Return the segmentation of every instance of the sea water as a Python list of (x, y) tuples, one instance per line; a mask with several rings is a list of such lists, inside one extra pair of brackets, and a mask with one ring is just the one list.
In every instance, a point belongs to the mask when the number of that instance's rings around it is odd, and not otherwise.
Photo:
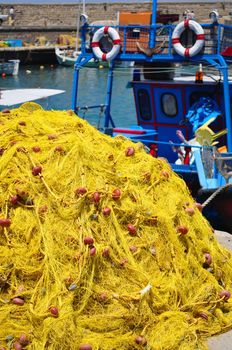
[[(51, 66), (40, 66), (32, 65), (30, 66), (24, 66), (20, 67), (18, 76), (11, 76), (4, 78), (0, 78), (0, 88), (8, 89), (27, 88), (39, 88), (58, 89), (65, 90), (65, 93), (47, 98), (43, 100), (35, 101), (47, 109), (51, 109), (66, 110), (71, 108), (72, 101), (74, 67), (64, 67), (59, 65)], [(88, 120), (91, 124), (96, 126), (101, 125), (104, 116), (100, 108), (92, 109), (87, 109), (88, 106), (104, 104), (106, 96), (107, 86), (108, 69), (88, 68), (81, 68), (79, 75), (78, 102), (78, 106), (82, 107), (86, 106), (86, 110), (80, 113), (81, 116)], [(116, 126), (129, 126), (136, 123), (135, 115), (136, 115), (134, 103), (133, 90), (128, 88), (128, 82), (132, 80), (132, 68), (127, 67), (118, 69), (114, 72), (113, 91), (111, 105), (111, 114)]]

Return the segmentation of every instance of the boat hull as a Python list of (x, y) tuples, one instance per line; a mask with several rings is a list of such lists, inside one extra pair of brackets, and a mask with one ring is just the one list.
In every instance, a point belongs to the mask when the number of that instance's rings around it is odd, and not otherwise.
[(76, 61), (73, 61), (70, 59), (62, 57), (58, 55), (56, 55), (57, 60), (60, 65), (67, 66), (73, 66), (75, 62)]
[[(78, 56), (78, 55), (74, 57), (71, 54), (70, 56), (63, 51), (58, 49), (57, 51), (56, 49), (56, 57), (59, 64), (65, 66), (69, 67), (74, 65), (76, 63)], [(92, 59), (84, 65), (84, 67), (95, 68), (100, 68), (101, 66), (106, 67), (110, 66), (109, 65), (109, 63)]]
[(232, 234), (232, 186), (222, 190), (213, 198), (214, 193), (215, 195), (215, 190), (199, 190), (197, 195), (197, 199), (200, 203), (204, 203), (207, 199), (212, 198), (212, 200), (205, 206), (203, 210), (203, 214), (207, 219), (210, 223), (214, 229), (228, 232)]
[(208, 199), (209, 203), (205, 205), (202, 212), (213, 228), (213, 229), (228, 232), (232, 234), (232, 183), (231, 187), (212, 189), (202, 189), (199, 182), (198, 174), (195, 170), (195, 173), (188, 165), (186, 171), (180, 171), (174, 166), (174, 171), (184, 180), (196, 202), (204, 204)]

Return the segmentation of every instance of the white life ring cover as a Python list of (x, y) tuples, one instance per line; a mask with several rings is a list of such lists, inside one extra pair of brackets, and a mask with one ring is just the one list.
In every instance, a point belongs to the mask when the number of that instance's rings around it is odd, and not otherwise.
[[(118, 33), (115, 29), (111, 27), (105, 26), (106, 27), (102, 27), (95, 32), (93, 38), (91, 45), (94, 55), (99, 59), (103, 61), (111, 61), (116, 58), (120, 50), (121, 46), (121, 42), (120, 37)], [(100, 41), (102, 37), (107, 34), (109, 35), (109, 36), (112, 40), (113, 44), (113, 48), (107, 53), (103, 53), (101, 49), (100, 48)]]
[[(205, 35), (204, 36), (204, 31), (200, 24), (193, 20), (188, 20), (188, 19), (184, 21), (183, 21), (177, 25), (173, 32), (172, 37), (172, 43), (175, 50), (178, 54), (184, 57), (190, 57), (194, 56), (200, 52), (204, 45)], [(194, 31), (196, 35), (196, 41), (194, 45), (193, 46), (189, 48), (185, 48), (180, 42), (180, 37), (186, 28), (188, 28)]]

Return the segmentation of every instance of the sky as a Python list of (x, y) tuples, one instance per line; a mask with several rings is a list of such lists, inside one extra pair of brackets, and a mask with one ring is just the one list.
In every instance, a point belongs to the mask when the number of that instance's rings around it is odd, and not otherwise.
[[(53, 4), (51, 3), (58, 4), (70, 4), (82, 2), (84, 0), (0, 0), (0, 4), (49, 4)], [(108, 3), (119, 2), (123, 3), (132, 2), (140, 3), (145, 2), (151, 2), (148, 0), (85, 0), (86, 3)], [(215, 3), (218, 1), (216, 0), (180, 0), (180, 2), (189, 2), (193, 3), (194, 2), (199, 3), (203, 3), (208, 2)], [(176, 0), (158, 0), (158, 3), (167, 2), (174, 2), (172, 3), (179, 2)], [(225, 0), (221, 0), (221, 2), (225, 2)]]

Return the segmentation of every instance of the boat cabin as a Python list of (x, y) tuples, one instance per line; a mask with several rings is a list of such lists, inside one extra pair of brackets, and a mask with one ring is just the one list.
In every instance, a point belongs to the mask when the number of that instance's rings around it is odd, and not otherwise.
[[(194, 138), (194, 131), (192, 123), (191, 116), (195, 118), (199, 118), (199, 126), (211, 118), (215, 117), (215, 121), (210, 126), (215, 130), (221, 130), (225, 128), (224, 107), (223, 93), (222, 84), (214, 81), (207, 81), (200, 84), (195, 83), (195, 79), (183, 79), (179, 78), (171, 81), (151, 81), (147, 80), (133, 81), (133, 88), (137, 118), (137, 124), (145, 130), (154, 130), (154, 140), (161, 142), (161, 146), (157, 148), (157, 156), (165, 157), (171, 162), (175, 162), (178, 156), (168, 144), (162, 144), (162, 142), (169, 142), (177, 143), (180, 141), (176, 134), (176, 130), (181, 130), (186, 140), (190, 140)], [(203, 101), (204, 97), (206, 104), (203, 111), (203, 105), (198, 101)], [(217, 111), (215, 116), (215, 105), (211, 106), (214, 100), (217, 105)], [(223, 137), (219, 140), (222, 147), (225, 140)], [(230, 92), (232, 95), (232, 86), (230, 83)]]

